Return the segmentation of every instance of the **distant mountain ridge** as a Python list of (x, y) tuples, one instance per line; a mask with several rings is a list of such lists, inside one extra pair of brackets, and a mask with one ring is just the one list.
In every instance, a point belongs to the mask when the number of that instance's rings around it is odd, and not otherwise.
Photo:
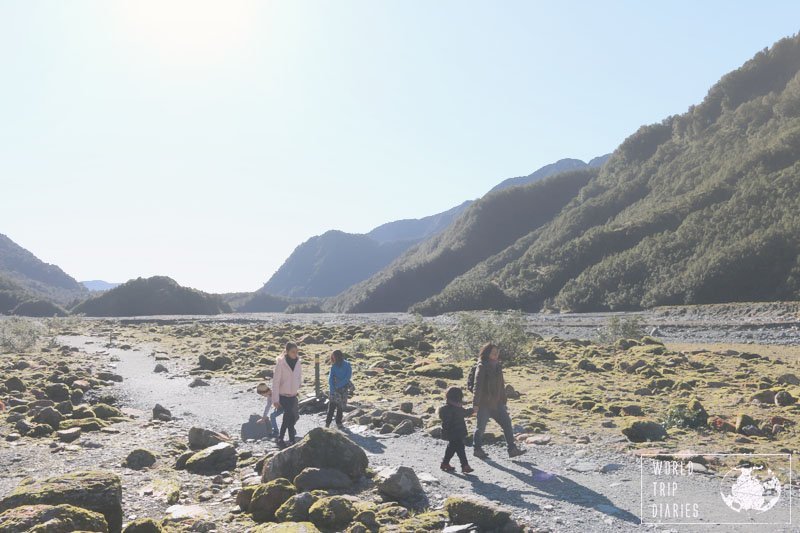
[(351, 234), (335, 230), (331, 230), (322, 235), (314, 237), (298, 246), (277, 272), (273, 275), (260, 292), (284, 297), (325, 297), (332, 296), (388, 265), (395, 258), (414, 242), (402, 241), (381, 243), (366, 235)]
[[(17, 244), (4, 234), (0, 234), (0, 275), (6, 280), (3, 286), (10, 287), (12, 284), (21, 299), (42, 299), (51, 300), (60, 304), (68, 304), (85, 297), (88, 293), (87, 289), (57, 266), (46, 263), (37, 258), (34, 254)], [(12, 291), (6, 287), (6, 291)]]
[(545, 166), (526, 176), (511, 178), (505, 180), (490, 190), (489, 193), (517, 186), (526, 185), (553, 175), (563, 172), (585, 168), (599, 168), (608, 160), (611, 154), (607, 154), (592, 159), (587, 163), (581, 160), (577, 159), (566, 158)]
[[(417, 219), (406, 219), (385, 223), (364, 234), (354, 234), (333, 230), (311, 238), (298, 246), (284, 263), (258, 292), (290, 298), (322, 298), (335, 296), (383, 269), (414, 245), (434, 237), (447, 229), (474, 203), (471, 199), (441, 213)], [(496, 186), (493, 191), (533, 182), (570, 169), (598, 167), (608, 159), (606, 155), (594, 159), (588, 164), (578, 159), (564, 159), (541, 168), (527, 176), (508, 179)]]
[(403, 241), (416, 242), (441, 232), (473, 202), (469, 200), (457, 206), (441, 213), (417, 219), (406, 219), (383, 224), (370, 231), (366, 235), (381, 243)]
[(75, 314), (82, 314), (92, 317), (117, 317), (163, 315), (211, 315), (231, 312), (231, 307), (218, 296), (181, 286), (169, 277), (155, 276), (150, 278), (138, 278), (127, 282), (115, 288), (88, 299), (78, 305), (71, 311)]
[(79, 282), (91, 292), (100, 292), (109, 290), (115, 288), (122, 283), (114, 283), (108, 282), (101, 280), (89, 280)]

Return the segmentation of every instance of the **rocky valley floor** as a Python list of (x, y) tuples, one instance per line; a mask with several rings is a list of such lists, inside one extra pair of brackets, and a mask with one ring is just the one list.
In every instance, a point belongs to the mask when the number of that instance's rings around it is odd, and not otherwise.
[[(640, 525), (640, 521), (687, 523), (688, 517), (674, 517), (674, 502), (699, 505), (699, 522), (711, 531), (792, 531), (784, 522), (789, 512), (789, 469), (777, 460), (771, 463), (784, 493), (769, 510), (735, 513), (721, 499), (726, 476), (743, 458), (711, 454), (793, 454), (797, 447), (799, 351), (786, 343), (759, 344), (770, 337), (719, 343), (720, 338), (672, 337), (666, 345), (653, 338), (607, 345), (555, 336), (564, 332), (547, 330), (544, 336), (530, 335), (530, 351), (505, 369), (512, 390), (511, 411), (518, 440), (529, 449), (525, 455), (510, 461), (500, 443), (488, 447), (489, 460), (470, 459), (476, 472), (468, 476), (441, 472), (438, 467), (445, 443), (436, 438), (437, 408), (448, 385), (464, 385), (470, 362), (451, 358), (442, 325), (395, 317), (385, 321), (347, 317), (339, 322), (314, 320), (233, 322), (176, 320), (153, 322), (80, 321), (64, 324), (54, 342), (3, 355), (0, 397), (6, 408), (0, 428), (0, 509), (9, 508), (22, 478), (45, 479), (98, 469), (120, 476), (122, 508), (118, 526), (151, 517), (166, 530), (248, 531), (259, 527), (241, 497), (261, 482), (261, 464), (277, 454), (273, 442), (238, 440), (241, 423), (263, 410), (263, 400), (253, 392), (256, 382), (268, 381), (272, 363), (286, 340), (300, 341), (305, 362), (305, 392), (313, 393), (313, 360), (335, 348), (345, 349), (354, 365), (357, 392), (343, 433), (365, 451), (371, 470), (346, 488), (311, 492), (315, 500), (345, 494), (365, 524), (352, 519), (346, 526), (317, 519), (322, 529), (438, 530), (465, 521), (449, 496), (476, 495), (501, 504), (511, 514), (505, 530), (567, 531), (686, 530), (682, 525)], [(227, 433), (236, 447), (232, 468), (201, 473), (174, 467), (192, 455), (186, 451), (192, 427)], [(399, 499), (380, 491), (382, 467), (411, 467), (423, 490)], [(678, 494), (652, 493), (654, 458), (692, 463), (693, 475), (669, 478)], [(320, 415), (307, 412), (298, 425), (301, 437), (324, 423)], [(172, 413), (168, 420), (152, 420), (156, 403)], [(490, 423), (489, 441), (499, 441), (498, 428)], [(784, 315), (784, 329), (790, 333), (795, 324)]]

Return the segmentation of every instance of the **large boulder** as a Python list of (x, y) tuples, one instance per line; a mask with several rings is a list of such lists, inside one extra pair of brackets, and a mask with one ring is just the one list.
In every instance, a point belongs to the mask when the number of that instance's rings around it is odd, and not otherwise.
[(311, 522), (319, 528), (326, 531), (341, 531), (352, 522), (358, 511), (350, 500), (341, 496), (333, 496), (320, 499), (312, 505), (309, 511), (309, 518)]
[(511, 515), (509, 511), (486, 499), (469, 495), (455, 495), (447, 498), (444, 504), (444, 508), (454, 525), (473, 524), (481, 530), (498, 530), (510, 523)]
[(415, 373), (421, 376), (433, 378), (438, 378), (455, 380), (464, 378), (463, 371), (460, 367), (453, 364), (432, 363), (430, 364), (421, 366), (415, 369)]
[(68, 504), (102, 514), (108, 524), (111, 533), (120, 531), (122, 523), (122, 497), (121, 480), (116, 474), (104, 471), (81, 471), (73, 473), (39, 480), (32, 478), (24, 478), (14, 490), (0, 501), (0, 512), (25, 505), (43, 504), (52, 505)]
[(261, 479), (265, 482), (280, 478), (294, 479), (307, 467), (339, 469), (354, 480), (363, 476), (368, 465), (368, 460), (365, 451), (340, 432), (317, 427), (313, 429), (305, 436), (301, 442), (282, 451), (272, 457), (264, 466)]
[(197, 427), (191, 427), (188, 434), (189, 447), (194, 450), (199, 450), (207, 448), (223, 442), (227, 442), (231, 439), (226, 435), (206, 429)]
[(76, 531), (108, 532), (108, 524), (102, 514), (70, 505), (59, 505), (55, 506), (41, 504), (37, 505), (25, 505), (4, 511), (0, 516), (0, 532), (29, 532), (56, 533)]
[(293, 496), (286, 501), (275, 513), (276, 519), (280, 522), (304, 522), (308, 520), (310, 507), (318, 500), (317, 496), (309, 492), (303, 492)]
[(378, 471), (375, 477), (375, 481), (378, 491), (382, 494), (394, 500), (406, 500), (418, 497), (424, 492), (419, 480), (414, 470), (406, 466), (386, 466)]
[(651, 420), (637, 420), (622, 429), (622, 433), (632, 442), (636, 442), (659, 441), (664, 440), (667, 436), (667, 432), (663, 425)]
[(185, 469), (192, 473), (209, 475), (210, 474), (216, 474), (235, 469), (237, 461), (237, 455), (235, 447), (231, 444), (226, 442), (221, 443), (211, 446), (193, 454), (185, 463)]
[(338, 490), (347, 489), (352, 486), (352, 481), (350, 477), (339, 469), (333, 468), (318, 468), (310, 467), (304, 469), (294, 480), (294, 484), (298, 489), (307, 491), (314, 490)]
[(287, 500), (296, 494), (294, 486), (286, 479), (277, 479), (257, 486), (253, 492), (249, 503), (248, 510), (256, 522), (275, 521), (276, 512)]

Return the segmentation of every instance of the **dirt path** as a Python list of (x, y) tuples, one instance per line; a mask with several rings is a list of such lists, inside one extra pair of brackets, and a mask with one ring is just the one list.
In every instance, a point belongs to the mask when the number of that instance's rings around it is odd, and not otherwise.
[[(614, 451), (619, 441), (601, 441), (584, 444), (533, 447), (527, 454), (513, 461), (507, 458), (502, 447), (489, 445), (490, 460), (471, 460), (475, 473), (469, 476), (443, 474), (438, 468), (444, 444), (421, 433), (403, 437), (378, 435), (366, 426), (351, 426), (346, 432), (367, 451), (372, 468), (384, 465), (404, 465), (412, 467), (421, 478), (432, 507), (439, 507), (447, 496), (456, 493), (476, 493), (512, 508), (516, 517), (528, 525), (560, 531), (640, 531), (643, 527), (653, 530), (675, 529), (686, 532), (700, 526), (641, 526), (640, 519), (642, 509), (648, 510), (653, 499), (648, 496), (649, 477), (644, 481), (638, 458)], [(185, 428), (197, 425), (238, 435), (240, 427), (250, 413), (260, 413), (264, 402), (244, 385), (212, 379), (209, 386), (190, 388), (187, 369), (175, 367), (177, 359), (163, 362), (171, 371), (166, 374), (154, 374), (153, 346), (138, 346), (128, 350), (105, 347), (103, 341), (89, 337), (62, 337), (59, 341), (87, 352), (110, 355), (124, 381), (116, 387), (123, 402), (134, 408), (148, 410), (156, 403), (162, 404), (179, 417), (178, 426)], [(702, 523), (743, 521), (743, 525), (703, 526), (706, 531), (795, 531), (791, 526), (757, 525), (757, 518), (764, 522), (782, 518), (788, 514), (789, 498), (785, 494), (773, 509), (761, 515), (740, 515), (729, 510), (721, 501), (719, 490), (721, 475), (695, 474), (677, 479), (679, 494), (677, 501), (699, 504)], [(300, 435), (321, 424), (320, 416), (303, 415), (298, 425)], [(272, 447), (271, 443), (247, 444), (249, 448)], [(643, 486), (647, 495), (642, 503)]]

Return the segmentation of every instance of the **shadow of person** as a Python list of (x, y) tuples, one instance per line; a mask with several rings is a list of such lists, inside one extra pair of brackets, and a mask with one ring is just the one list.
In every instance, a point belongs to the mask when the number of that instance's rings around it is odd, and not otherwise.
[(475, 476), (465, 476), (471, 482), (474, 493), (484, 497), (490, 500), (513, 506), (519, 508), (528, 509), (532, 511), (536, 511), (540, 510), (540, 506), (533, 502), (525, 499), (524, 496), (528, 495), (533, 496), (540, 495), (535, 491), (529, 491), (505, 488), (493, 483), (486, 482)]
[(527, 469), (529, 472), (522, 472), (505, 466), (490, 459), (484, 461), (491, 466), (512, 475), (524, 483), (536, 489), (532, 493), (545, 498), (562, 501), (592, 509), (617, 519), (639, 525), (641, 521), (640, 517), (615, 505), (605, 496), (576, 482), (566, 476), (546, 472), (535, 467), (532, 463), (522, 460), (514, 460), (513, 463)]

